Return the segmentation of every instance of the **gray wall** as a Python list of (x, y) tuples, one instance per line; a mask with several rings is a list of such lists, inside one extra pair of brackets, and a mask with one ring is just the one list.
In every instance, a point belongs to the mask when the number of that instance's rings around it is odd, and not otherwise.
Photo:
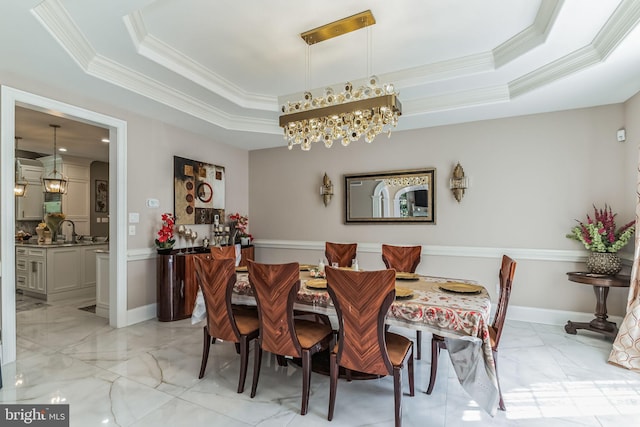
[(109, 164), (104, 162), (94, 161), (90, 167), (90, 236), (109, 236), (109, 229), (108, 204), (106, 213), (96, 212), (96, 180), (109, 181)]
[[(591, 287), (567, 282), (566, 271), (585, 270), (581, 262), (563, 261), (564, 255), (585, 249), (580, 244), (564, 237), (578, 218), (583, 220), (594, 204), (612, 206), (621, 224), (633, 218), (636, 204), (635, 185), (637, 166), (638, 129), (627, 126), (627, 143), (616, 141), (616, 130), (638, 120), (639, 100), (636, 94), (631, 118), (622, 104), (392, 133), (390, 140), (382, 134), (371, 144), (356, 142), (345, 148), (336, 143), (330, 150), (316, 144), (309, 152), (279, 148), (250, 152), (250, 204), (251, 232), (257, 239), (316, 242), (333, 241), (366, 244), (420, 244), (451, 248), (452, 256), (425, 256), (417, 270), (422, 273), (476, 279), (494, 293), (499, 260), (455, 254), (478, 250), (525, 253), (518, 266), (511, 304), (533, 308), (593, 312), (595, 301)], [(344, 224), (344, 174), (419, 168), (436, 167), (436, 225)], [(301, 262), (315, 262), (322, 254), (264, 248), (256, 253), (262, 261), (279, 262), (305, 257)], [(448, 181), (458, 160), (470, 178), (470, 186), (460, 204), (456, 202), (448, 187)], [(325, 170), (335, 185), (333, 202), (326, 209), (316, 191)], [(623, 314), (627, 289), (609, 293), (611, 314)], [(368, 269), (384, 267), (378, 253), (359, 253), (361, 267)], [(550, 251), (559, 251), (558, 259), (548, 259)], [(547, 251), (545, 257), (535, 256), (539, 250)]]

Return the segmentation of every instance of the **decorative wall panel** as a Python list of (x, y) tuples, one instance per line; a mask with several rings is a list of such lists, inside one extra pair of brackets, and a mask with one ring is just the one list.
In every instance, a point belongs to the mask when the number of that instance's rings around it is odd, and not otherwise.
[(216, 214), (219, 218), (220, 222), (224, 222), (225, 214), (225, 168), (220, 166), (180, 157), (174, 155), (174, 212), (176, 219), (176, 224), (213, 224)]

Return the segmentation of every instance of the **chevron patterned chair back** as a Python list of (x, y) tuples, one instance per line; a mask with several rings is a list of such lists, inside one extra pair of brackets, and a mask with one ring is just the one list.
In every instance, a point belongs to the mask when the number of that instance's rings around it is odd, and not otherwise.
[[(403, 272), (414, 273), (418, 265), (421, 261), (421, 246), (395, 246), (384, 244), (382, 246), (382, 259), (385, 265), (389, 269), (393, 269), (398, 272)], [(416, 341), (415, 345), (416, 349), (416, 359), (421, 361), (422, 335), (422, 330), (416, 330)]]
[(395, 246), (384, 244), (382, 246), (382, 259), (385, 265), (389, 269), (393, 269), (399, 272), (403, 272), (414, 273), (421, 260), (421, 246)]
[(386, 331), (385, 324), (386, 315), (395, 297), (395, 270), (365, 271), (351, 271), (327, 267), (326, 272), (328, 290), (337, 312), (339, 323), (339, 332), (338, 343), (330, 355), (330, 402), (328, 419), (332, 421), (334, 410), (339, 366), (349, 370), (382, 376), (393, 375), (394, 381), (395, 418), (397, 427), (401, 425), (401, 372), (406, 361), (408, 369), (410, 395), (414, 396), (413, 343), (408, 338)]
[(228, 258), (224, 259), (208, 259), (201, 257), (194, 257), (194, 263), (197, 279), (205, 301), (207, 324), (204, 328), (203, 353), (199, 378), (204, 377), (210, 346), (217, 339), (238, 343), (240, 348), (241, 366), (237, 393), (243, 393), (248, 364), (249, 342), (258, 338), (259, 324), (256, 311), (246, 310), (238, 310), (231, 305), (231, 296), (236, 279), (235, 266), (235, 259)]
[(339, 267), (347, 267), (351, 266), (352, 260), (357, 256), (357, 243), (343, 244), (339, 243), (325, 242), (325, 255), (328, 261), (328, 265), (332, 265), (332, 263), (337, 262)]
[(299, 263), (277, 264), (263, 264), (248, 260), (249, 279), (257, 302), (260, 325), (260, 334), (255, 346), (254, 372), (251, 395), (252, 399), (256, 394), (263, 350), (267, 351), (280, 356), (290, 356), (302, 359), (303, 381), (303, 387), (301, 409), (301, 415), (306, 415), (308, 407), (311, 373), (311, 356), (317, 352), (328, 348), (333, 336), (331, 325), (313, 321), (295, 318), (293, 306), (300, 286), (299, 271)]
[(235, 260), (236, 257), (235, 246), (210, 246), (210, 252), (211, 256), (215, 259), (230, 258)]

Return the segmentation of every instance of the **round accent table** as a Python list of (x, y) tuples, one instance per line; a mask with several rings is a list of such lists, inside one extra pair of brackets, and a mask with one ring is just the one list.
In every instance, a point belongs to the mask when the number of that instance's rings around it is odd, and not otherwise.
[(570, 334), (576, 334), (578, 329), (584, 329), (604, 334), (604, 335), (615, 338), (618, 331), (617, 325), (613, 322), (607, 321), (607, 314), (606, 301), (610, 287), (630, 287), (630, 275), (618, 275), (614, 276), (581, 272), (569, 272), (567, 275), (569, 281), (593, 286), (597, 302), (596, 307), (595, 318), (589, 322), (576, 322), (568, 321), (565, 327), (565, 331)]

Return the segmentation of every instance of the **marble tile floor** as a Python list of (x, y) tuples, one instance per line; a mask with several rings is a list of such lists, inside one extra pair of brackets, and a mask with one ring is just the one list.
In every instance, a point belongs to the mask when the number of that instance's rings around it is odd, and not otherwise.
[[(187, 320), (165, 323), (152, 320), (121, 329), (110, 329), (105, 319), (77, 309), (83, 303), (59, 304), (18, 313), (18, 361), (3, 367), (4, 388), (0, 392), (0, 401), (6, 403), (70, 403), (71, 426), (152, 426), (156, 427), (245, 426), (393, 426), (393, 387), (391, 378), (364, 381), (340, 382), (335, 416), (333, 422), (326, 421), (329, 377), (313, 374), (309, 414), (300, 417), (301, 369), (296, 366), (278, 367), (274, 357), (265, 354), (257, 395), (253, 400), (249, 396), (252, 368), (251, 364), (244, 394), (235, 393), (240, 362), (231, 343), (218, 343), (212, 346), (206, 373), (202, 381), (197, 378), (201, 354), (202, 327)], [(611, 342), (587, 331), (571, 337), (560, 327), (521, 322), (508, 321), (501, 345), (499, 364), (501, 382), (507, 410), (492, 417), (479, 409), (458, 384), (445, 351), (441, 354), (437, 383), (432, 395), (425, 395), (429, 372), (429, 334), (424, 337), (424, 361), (416, 361), (416, 397), (403, 396), (403, 426), (456, 426), (572, 426), (640, 426), (640, 374), (606, 364)], [(402, 386), (408, 391), (406, 375)]]

